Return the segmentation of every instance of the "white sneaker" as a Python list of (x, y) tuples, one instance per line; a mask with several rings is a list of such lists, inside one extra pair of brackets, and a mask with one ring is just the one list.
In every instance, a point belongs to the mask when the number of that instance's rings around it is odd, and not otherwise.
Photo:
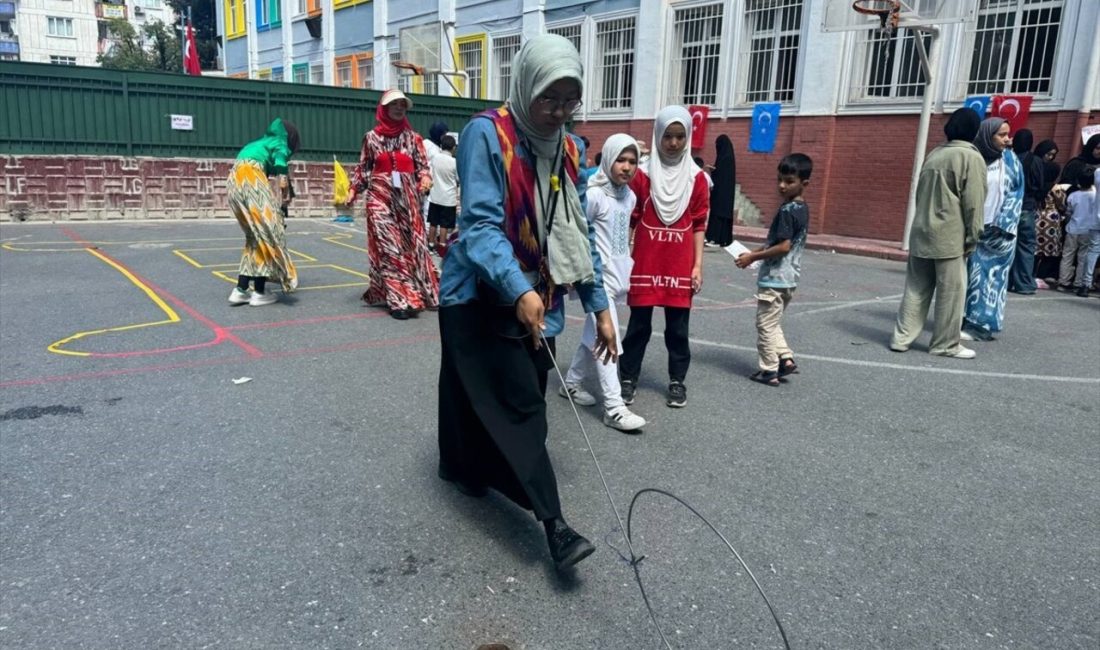
[(265, 293), (255, 292), (254, 291), (249, 301), (249, 306), (259, 306), (268, 305), (276, 302), (278, 298), (274, 292), (270, 291), (263, 292)]
[(960, 334), (960, 340), (971, 342), (975, 340), (973, 336), (965, 330), (962, 330)]
[(559, 389), (559, 395), (565, 398), (572, 396), (573, 402), (580, 406), (590, 406), (596, 404), (596, 398), (579, 386), (571, 385), (562, 385)]
[(936, 355), (961, 359), (972, 359), (976, 357), (976, 354), (974, 350), (959, 345), (956, 349), (949, 351), (935, 353)]
[(627, 407), (623, 406), (610, 411), (605, 411), (603, 415), (603, 422), (606, 426), (627, 432), (639, 429), (646, 424), (646, 420), (640, 416), (631, 412)]
[(248, 291), (242, 291), (239, 287), (235, 287), (228, 298), (229, 305), (242, 305), (250, 302), (250, 295)]

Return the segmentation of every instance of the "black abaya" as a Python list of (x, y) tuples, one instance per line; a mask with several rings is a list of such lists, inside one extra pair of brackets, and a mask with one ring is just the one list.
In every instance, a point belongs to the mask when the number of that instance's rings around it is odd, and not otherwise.
[(710, 212), (705, 236), (706, 240), (724, 247), (730, 245), (733, 240), (734, 201), (735, 197), (736, 179), (735, 155), (732, 143), (728, 136), (722, 135), (716, 139), (717, 156), (714, 171), (711, 175), (713, 183), (710, 198)]

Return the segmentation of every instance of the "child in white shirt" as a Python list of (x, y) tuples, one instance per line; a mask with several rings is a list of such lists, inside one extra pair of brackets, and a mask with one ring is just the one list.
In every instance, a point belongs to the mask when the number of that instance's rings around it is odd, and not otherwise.
[[(1087, 297), (1098, 257), (1100, 257), (1100, 208), (1097, 204), (1095, 181), (1097, 170), (1092, 167), (1085, 167), (1077, 180), (1079, 189), (1067, 197), (1067, 206), (1068, 220), (1062, 254), (1060, 285), (1068, 288), (1071, 280), (1078, 296)], [(1076, 274), (1072, 271), (1076, 262)]]
[[(633, 264), (630, 247), (630, 218), (637, 199), (629, 186), (638, 168), (638, 148), (633, 137), (625, 134), (615, 134), (608, 138), (602, 149), (599, 170), (590, 178), (587, 193), (587, 216), (595, 231), (596, 246), (602, 261), (604, 286), (611, 306), (609, 311), (617, 334), (619, 329), (615, 303), (624, 303), (630, 286), (630, 277)], [(634, 432), (646, 424), (645, 419), (631, 412), (623, 401), (616, 362), (601, 364), (594, 359), (595, 319), (591, 313), (586, 320), (579, 345), (559, 392), (563, 397), (572, 396), (575, 403), (586, 406), (595, 404), (597, 400), (580, 386), (589, 367), (594, 366), (599, 379), (604, 407), (603, 421), (605, 425), (626, 432)], [(621, 354), (621, 337), (615, 342)]]

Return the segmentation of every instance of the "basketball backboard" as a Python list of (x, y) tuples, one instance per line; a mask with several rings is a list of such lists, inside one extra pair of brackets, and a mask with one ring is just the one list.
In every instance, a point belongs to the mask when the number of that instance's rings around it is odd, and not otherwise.
[[(931, 26), (965, 22), (974, 18), (977, 11), (978, 0), (899, 0), (899, 27)], [(833, 32), (856, 31), (882, 28), (882, 23), (878, 16), (860, 13), (853, 8), (853, 0), (826, 0), (822, 28), (823, 32)], [(885, 5), (890, 3), (879, 3)]]
[(427, 24), (403, 28), (399, 32), (400, 60), (428, 70), (440, 70), (440, 53), (442, 42), (442, 23), (434, 22)]

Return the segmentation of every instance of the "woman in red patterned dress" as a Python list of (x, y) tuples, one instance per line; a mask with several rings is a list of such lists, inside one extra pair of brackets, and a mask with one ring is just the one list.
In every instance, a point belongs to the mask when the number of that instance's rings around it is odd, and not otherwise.
[(360, 161), (354, 171), (348, 206), (363, 192), (367, 193), (366, 218), (370, 284), (362, 299), (369, 304), (385, 304), (395, 319), (404, 320), (417, 315), (422, 309), (438, 307), (438, 275), (429, 253), (421, 210), (422, 198), (431, 188), (431, 173), (421, 136), (411, 129), (406, 114), (412, 103), (400, 90), (389, 90), (384, 93), (376, 109), (376, 126), (364, 135)]

